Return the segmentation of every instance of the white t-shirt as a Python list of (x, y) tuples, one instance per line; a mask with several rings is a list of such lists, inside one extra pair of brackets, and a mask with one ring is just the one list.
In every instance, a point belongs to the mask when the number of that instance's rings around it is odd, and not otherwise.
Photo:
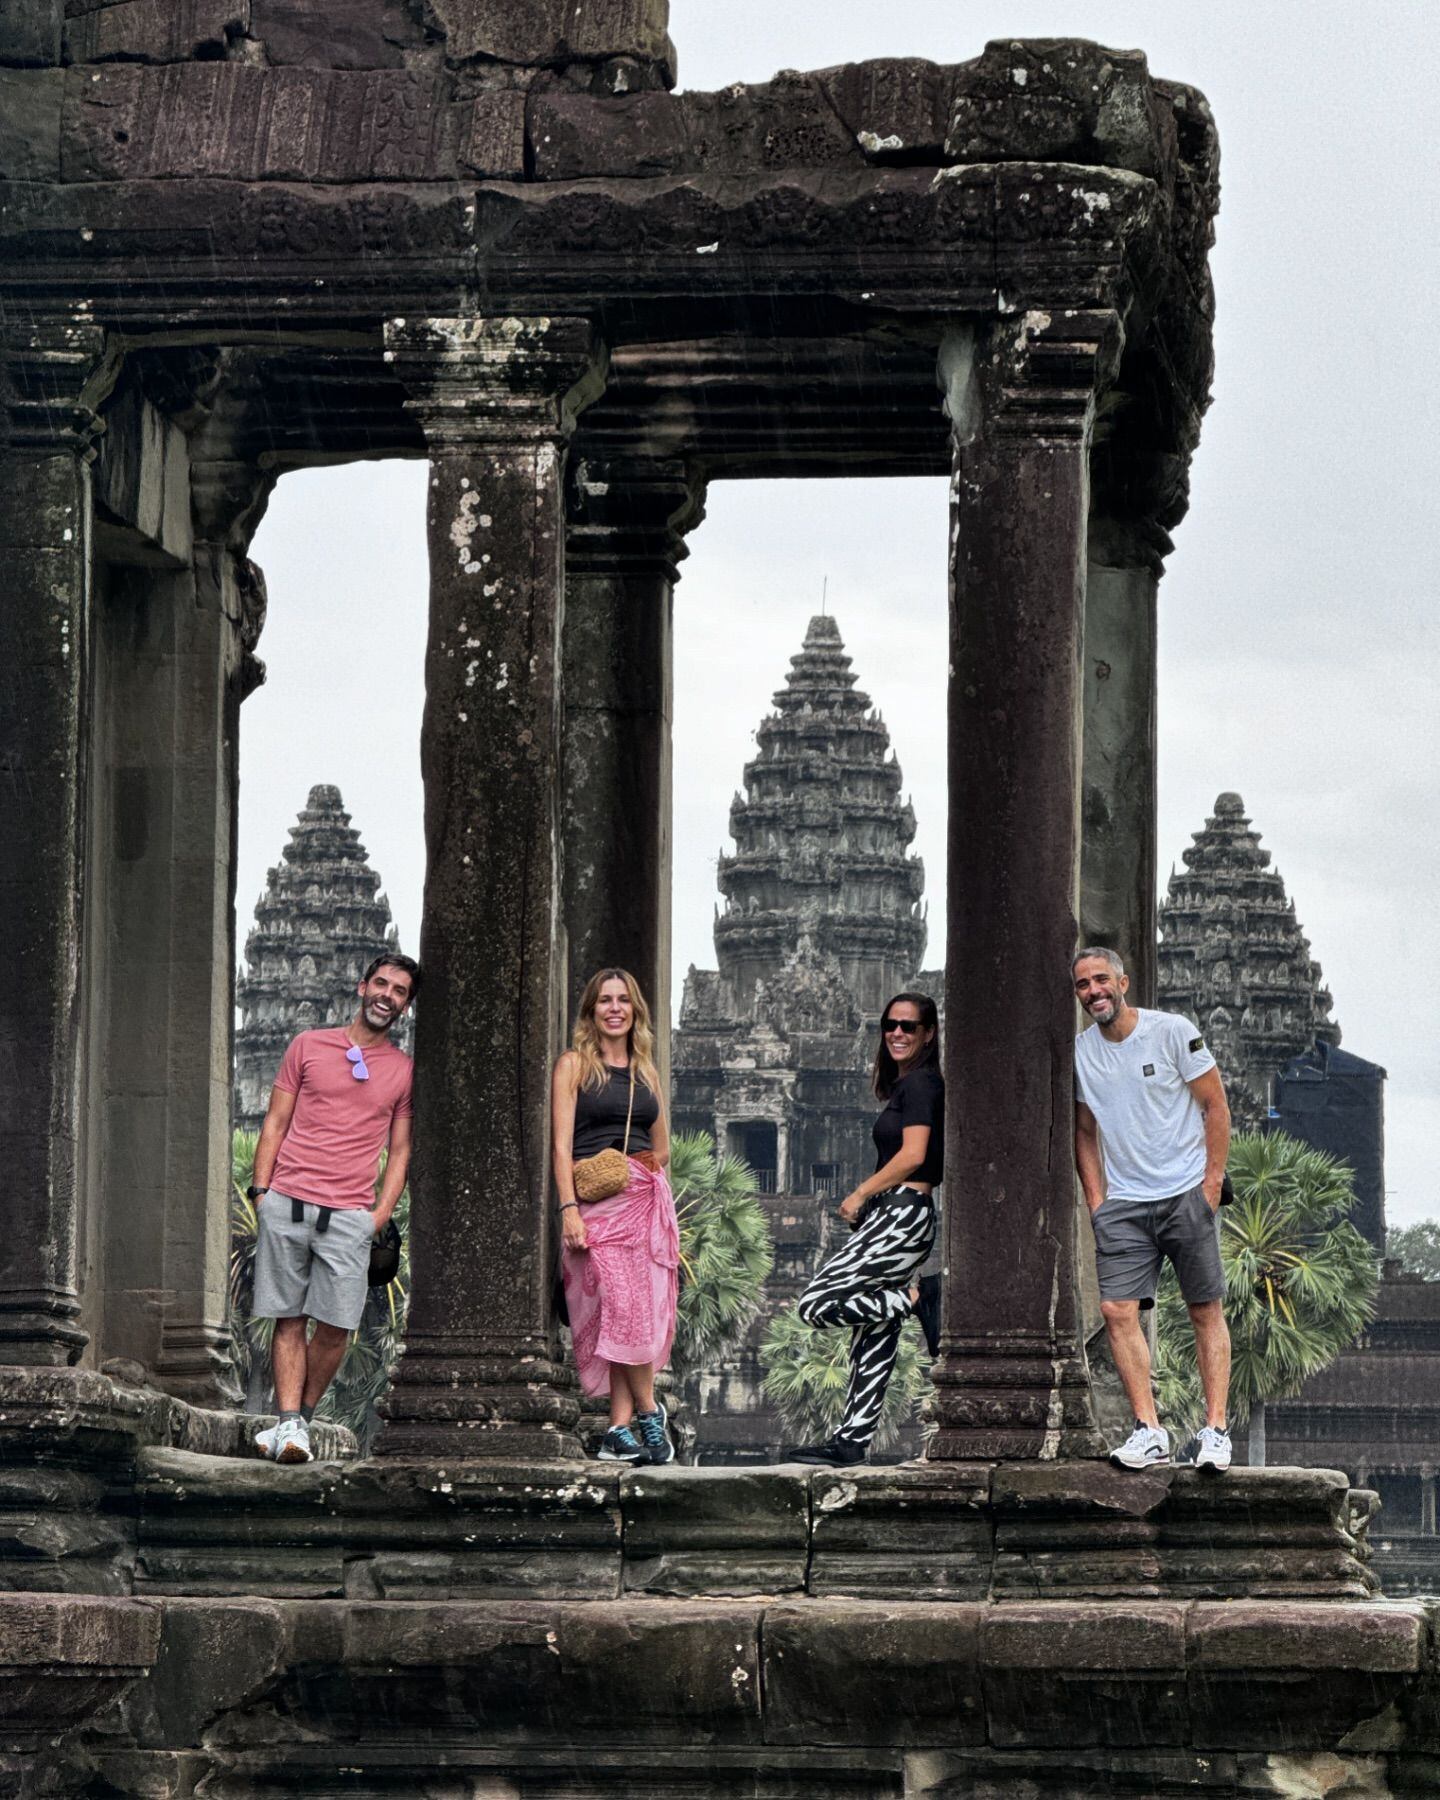
[(1138, 1024), (1121, 1043), (1111, 1043), (1094, 1024), (1077, 1036), (1075, 1051), (1076, 1097), (1089, 1107), (1099, 1126), (1108, 1197), (1147, 1201), (1173, 1198), (1201, 1184), (1206, 1164), (1203, 1112), (1187, 1085), (1217, 1065), (1196, 1025), (1182, 1016), (1138, 1008)]

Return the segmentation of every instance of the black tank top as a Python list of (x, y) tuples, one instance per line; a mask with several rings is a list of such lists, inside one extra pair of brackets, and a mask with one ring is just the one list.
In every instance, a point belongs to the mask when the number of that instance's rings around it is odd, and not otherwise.
[[(577, 1161), (607, 1148), (624, 1148), (627, 1109), (629, 1105), (630, 1072), (628, 1067), (607, 1069), (608, 1080), (598, 1091), (580, 1084), (576, 1098), (572, 1157)], [(659, 1118), (658, 1099), (644, 1082), (637, 1078), (628, 1144), (629, 1153), (651, 1149), (651, 1128)]]

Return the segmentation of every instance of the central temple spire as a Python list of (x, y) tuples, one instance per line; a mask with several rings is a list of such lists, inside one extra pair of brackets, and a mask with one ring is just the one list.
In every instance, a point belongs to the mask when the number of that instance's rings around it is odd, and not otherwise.
[(916, 832), (913, 810), (901, 797), (902, 775), (883, 720), (857, 685), (835, 618), (812, 616), (802, 647), (757, 734), (758, 754), (745, 766), (745, 791), (733, 800), (730, 823), (736, 849), (718, 860), (718, 882), (727, 904), (715, 923), (715, 943), (722, 981), (740, 1006), (797, 945), (803, 918), (820, 951), (832, 955), (865, 1014), (873, 1013), (919, 969), (927, 933), (921, 911), (923, 863), (907, 852)]

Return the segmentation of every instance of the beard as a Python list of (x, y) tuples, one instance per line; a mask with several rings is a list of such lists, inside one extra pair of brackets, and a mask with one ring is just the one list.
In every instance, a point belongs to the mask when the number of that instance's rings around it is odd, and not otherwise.
[(398, 1022), (401, 1015), (396, 1011), (381, 1016), (374, 1011), (373, 1003), (364, 1003), (362, 1007), (362, 1016), (370, 1029), (388, 1034)]

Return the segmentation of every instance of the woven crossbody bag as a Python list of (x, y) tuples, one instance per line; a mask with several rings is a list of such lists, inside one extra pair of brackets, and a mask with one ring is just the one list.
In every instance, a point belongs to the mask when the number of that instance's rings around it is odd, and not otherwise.
[(635, 1072), (632, 1058), (630, 1076), (629, 1097), (623, 1149), (608, 1148), (573, 1164), (573, 1180), (576, 1199), (583, 1203), (597, 1202), (617, 1195), (628, 1185), (630, 1174), (628, 1163), (628, 1146), (633, 1110)]

